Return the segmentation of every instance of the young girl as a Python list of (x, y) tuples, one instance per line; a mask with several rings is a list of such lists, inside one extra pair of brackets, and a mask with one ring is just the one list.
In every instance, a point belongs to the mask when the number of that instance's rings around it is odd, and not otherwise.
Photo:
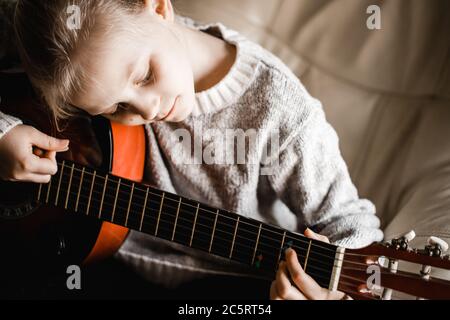
[[(170, 0), (126, 0), (79, 1), (57, 0), (41, 1), (23, 0), (18, 3), (15, 20), (18, 45), (23, 63), (30, 78), (56, 116), (70, 115), (76, 108), (129, 125), (146, 124), (149, 152), (145, 179), (154, 186), (219, 207), (300, 232), (309, 226), (324, 236), (317, 235), (307, 228), (304, 235), (348, 247), (361, 247), (383, 238), (372, 202), (359, 198), (340, 153), (336, 133), (326, 121), (320, 102), (311, 97), (300, 82), (282, 62), (261, 47), (219, 23), (202, 25), (189, 19), (175, 16)], [(154, 239), (138, 232), (131, 232), (116, 256), (151, 281), (172, 286), (206, 275), (220, 274), (253, 276), (237, 264)], [(293, 251), (288, 249), (286, 262), (281, 264), (270, 293), (272, 299), (342, 299), (343, 292), (331, 292), (321, 287), (303, 271)], [(213, 161), (215, 156), (210, 147), (213, 142), (228, 153), (237, 149), (218, 138), (228, 130), (252, 132), (255, 142), (244, 148), (237, 147), (242, 157), (234, 163)], [(208, 159), (193, 162), (190, 153), (177, 147), (180, 130), (190, 135), (195, 143), (199, 143)], [(274, 146), (274, 131), (280, 145), (269, 164), (264, 156), (266, 150)], [(78, 19), (66, 12), (79, 13)], [(198, 138), (199, 126), (203, 134)]]

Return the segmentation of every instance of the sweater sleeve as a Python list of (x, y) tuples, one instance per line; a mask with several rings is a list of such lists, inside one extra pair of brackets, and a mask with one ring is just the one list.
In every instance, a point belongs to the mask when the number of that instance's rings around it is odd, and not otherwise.
[[(320, 102), (313, 98), (302, 88), (285, 92), (290, 92), (290, 97), (281, 108), (283, 112), (280, 128), (280, 145), (276, 169), (268, 178), (273, 188), (280, 198), (292, 211), (298, 215), (299, 226), (307, 226), (319, 233), (328, 237), (332, 243), (350, 248), (364, 247), (374, 242), (383, 240), (383, 233), (379, 228), (380, 222), (375, 213), (375, 206), (368, 200), (359, 198), (357, 190), (352, 182), (346, 165), (340, 153), (338, 137), (335, 131), (327, 121)], [(291, 97), (298, 95), (291, 93), (301, 91), (298, 99)]]
[(0, 112), (0, 139), (13, 128), (20, 124), (23, 124), (21, 120), (9, 115)]

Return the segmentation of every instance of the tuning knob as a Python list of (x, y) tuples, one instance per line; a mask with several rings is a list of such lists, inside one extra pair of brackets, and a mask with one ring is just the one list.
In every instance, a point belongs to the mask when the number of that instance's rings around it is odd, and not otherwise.
[(404, 239), (408, 242), (412, 241), (416, 236), (416, 234), (414, 230), (412, 230), (410, 231), (404, 235), (403, 236)]
[(409, 242), (413, 240), (415, 238), (416, 234), (414, 231), (413, 229), (399, 238), (391, 240), (391, 246), (395, 248), (397, 250), (408, 250), (409, 248)]
[(441, 257), (443, 253), (447, 251), (449, 247), (448, 243), (441, 239), (437, 237), (432, 236), (428, 238), (429, 250), (431, 255)]

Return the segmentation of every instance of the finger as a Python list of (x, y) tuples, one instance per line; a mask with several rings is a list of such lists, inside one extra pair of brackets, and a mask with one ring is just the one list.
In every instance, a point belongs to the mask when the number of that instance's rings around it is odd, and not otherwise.
[(286, 252), (286, 263), (290, 276), (294, 283), (300, 290), (308, 299), (317, 300), (324, 299), (324, 291), (317, 283), (317, 282), (308, 275), (306, 273), (301, 266), (298, 260), (296, 252), (289, 248)]
[(55, 162), (56, 162), (56, 152), (54, 151), (49, 151), (45, 156), (46, 158), (51, 160)]
[(28, 173), (30, 174), (26, 174), (23, 178), (19, 179), (22, 181), (26, 181), (42, 184), (50, 183), (49, 182), (52, 176), (48, 175), (44, 175), (32, 173)]
[(292, 285), (290, 280), (285, 262), (281, 262), (276, 277), (276, 286), (277, 296), (284, 300), (306, 300), (306, 297), (296, 288)]
[(28, 165), (27, 170), (30, 173), (41, 175), (55, 175), (58, 169), (57, 168), (56, 161), (51, 160), (46, 158), (42, 158), (35, 156), (33, 156), (30, 160)]
[(36, 129), (33, 129), (32, 140), (32, 144), (38, 147), (47, 151), (53, 151), (60, 152), (67, 151), (69, 143), (69, 140), (63, 140), (54, 138), (43, 133)]
[(282, 300), (282, 299), (278, 294), (276, 287), (277, 287), (276, 281), (273, 281), (270, 288), (270, 299), (273, 300)]
[(312, 239), (328, 243), (330, 243), (328, 238), (327, 237), (316, 233), (311, 230), (312, 229), (307, 228), (304, 233), (305, 236), (311, 239)]

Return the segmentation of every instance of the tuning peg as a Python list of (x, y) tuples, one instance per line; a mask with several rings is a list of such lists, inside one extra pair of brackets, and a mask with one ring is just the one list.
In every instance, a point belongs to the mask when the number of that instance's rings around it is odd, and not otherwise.
[(393, 239), (391, 242), (391, 246), (398, 250), (407, 250), (409, 249), (409, 245), (408, 243), (413, 240), (416, 236), (416, 234), (414, 230), (412, 230), (410, 231), (399, 238)]
[(449, 247), (449, 245), (445, 241), (437, 237), (432, 236), (428, 238), (428, 243), (425, 247), (424, 253), (427, 255), (434, 257), (443, 257), (443, 253), (447, 251)]
[(404, 239), (408, 242), (412, 241), (416, 236), (416, 234), (414, 230), (412, 230), (410, 231), (404, 235), (403, 236)]
[(439, 246), (443, 253), (447, 251), (449, 247), (448, 243), (441, 239), (437, 237), (432, 236), (428, 238), (428, 244), (432, 246)]

